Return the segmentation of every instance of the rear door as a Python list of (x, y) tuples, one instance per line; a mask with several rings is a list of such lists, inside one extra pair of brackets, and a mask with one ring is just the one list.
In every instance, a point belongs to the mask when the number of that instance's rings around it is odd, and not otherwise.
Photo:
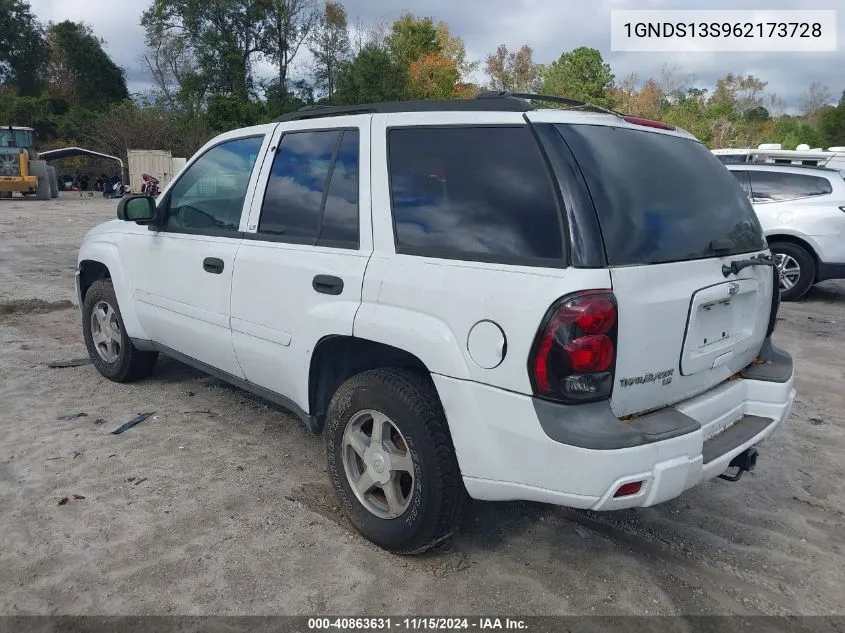
[(610, 407), (620, 416), (656, 409), (694, 396), (729, 378), (755, 359), (767, 332), (774, 275), (770, 266), (749, 266), (737, 274), (723, 274), (723, 266), (767, 252), (762, 230), (748, 199), (734, 177), (706, 147), (685, 136), (640, 125), (619, 122), (613, 125), (556, 125), (556, 129), (577, 160), (596, 208), (618, 309), (619, 323), (615, 383)]
[(231, 326), (235, 352), (247, 380), (293, 400), (302, 409), (308, 411), (308, 379), (312, 353), (321, 337), (352, 334), (354, 316), (360, 304), (364, 273), (372, 250), (369, 184), (370, 117), (356, 116), (282, 124), (273, 139), (274, 154), (264, 162), (245, 237), (238, 251), (233, 274), (231, 305)]

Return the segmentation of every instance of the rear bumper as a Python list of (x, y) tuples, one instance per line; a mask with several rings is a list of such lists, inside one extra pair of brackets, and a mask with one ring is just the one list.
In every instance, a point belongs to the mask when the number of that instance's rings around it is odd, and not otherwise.
[[(599, 429), (609, 422), (596, 410), (575, 424), (583, 436), (572, 440), (577, 444), (592, 443), (592, 448), (563, 442), (548, 435), (549, 421), (541, 422), (533, 398), (474, 383), (433, 376), (446, 412), (466, 488), (473, 498), (489, 500), (529, 500), (595, 510), (608, 510), (653, 505), (675, 497), (704, 480), (722, 474), (736, 455), (768, 438), (790, 415), (795, 395), (794, 377), (789, 356), (780, 352), (780, 362), (789, 362), (790, 370), (784, 381), (783, 372), (771, 372), (778, 377), (739, 378), (722, 384), (701, 395), (659, 412), (657, 423), (644, 416), (632, 435), (631, 426), (622, 423), (605, 407), (629, 445), (604, 448), (597, 445), (607, 444), (608, 427), (600, 431), (601, 439), (586, 439), (584, 433), (591, 418)], [(622, 484), (638, 481), (643, 482), (638, 494), (617, 498), (613, 496)], [(561, 420), (571, 416), (573, 407), (560, 407)], [(763, 455), (761, 470), (766, 469)]]

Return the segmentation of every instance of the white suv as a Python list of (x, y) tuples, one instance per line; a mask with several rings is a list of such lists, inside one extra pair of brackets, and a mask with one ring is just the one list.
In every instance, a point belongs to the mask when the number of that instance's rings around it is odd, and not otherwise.
[(465, 499), (528, 500), (596, 510), (652, 506), (716, 475), (735, 480), (755, 464), (756, 446), (789, 416), (795, 393), (792, 359), (770, 343), (777, 309), (776, 274), (760, 225), (737, 182), (714, 156), (688, 133), (652, 121), (582, 110), (535, 110), (524, 97), (501, 95), (473, 100), (400, 103), (306, 110), (262, 126), (228, 132), (205, 145), (157, 199), (125, 197), (115, 219), (91, 230), (81, 247), (77, 279), (85, 339), (93, 364), (107, 378), (122, 382), (150, 374), (159, 351), (283, 405), (324, 437), (330, 479), (350, 520), (368, 539), (394, 552), (417, 553), (450, 537)]
[(804, 296), (814, 284), (825, 280), (845, 278), (845, 179), (839, 170), (819, 167), (759, 164), (728, 164), (728, 168), (738, 180), (746, 194), (751, 200), (781, 272), (780, 288), (782, 300), (797, 300)]

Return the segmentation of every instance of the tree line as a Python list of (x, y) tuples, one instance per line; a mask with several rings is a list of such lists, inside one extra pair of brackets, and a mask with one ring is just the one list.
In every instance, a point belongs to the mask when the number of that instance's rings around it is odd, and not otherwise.
[(803, 95), (799, 114), (787, 114), (785, 101), (768, 90), (762, 78), (730, 72), (707, 89), (677, 66), (665, 65), (656, 77), (616, 77), (597, 49), (582, 47), (564, 52), (548, 65), (538, 63), (527, 43), (512, 50), (504, 43), (482, 60), (469, 59), (463, 39), (444, 22), (407, 13), (393, 21), (366, 27), (351, 23), (344, 5), (335, 0), (153, 0), (141, 17), (147, 48), (137, 62), (149, 75), (151, 89), (130, 96), (124, 71), (106, 54), (105, 43), (85, 24), (70, 21), (42, 24), (25, 0), (0, 0), (0, 124), (34, 126), (44, 147), (78, 144), (121, 155), (129, 148), (166, 148), (187, 157), (217, 132), (269, 121), (281, 114), (312, 104), (350, 104), (409, 99), (471, 98), (482, 88), (557, 95), (684, 127), (713, 148), (779, 142), (789, 149), (802, 142), (814, 147), (845, 145), (845, 92), (834, 106), (830, 88), (814, 82)]

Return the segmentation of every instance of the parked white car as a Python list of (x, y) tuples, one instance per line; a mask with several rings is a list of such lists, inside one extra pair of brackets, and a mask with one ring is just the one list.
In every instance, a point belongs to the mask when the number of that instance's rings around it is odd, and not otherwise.
[(778, 305), (775, 269), (758, 220), (736, 181), (706, 148), (687, 133), (653, 121), (580, 110), (534, 110), (524, 98), (502, 95), (474, 100), (399, 103), (304, 110), (267, 125), (228, 132), (205, 145), (156, 201), (139, 196), (121, 200), (117, 219), (90, 230), (80, 249), (77, 280), (85, 341), (94, 366), (110, 380), (125, 381), (148, 375), (162, 352), (289, 408), (325, 439), (328, 473), (345, 513), (366, 538), (392, 551), (415, 554), (444, 541), (454, 531), (465, 496), (487, 500), (530, 500), (596, 510), (652, 506), (714, 476), (737, 479), (757, 461), (755, 447), (789, 416), (795, 394), (792, 359), (770, 343)]
[(763, 228), (781, 274), (780, 282), (781, 298), (788, 301), (801, 299), (814, 284), (825, 280), (845, 278), (845, 179), (838, 170), (818, 167), (758, 164), (728, 164), (728, 168), (737, 179), (751, 201)]

